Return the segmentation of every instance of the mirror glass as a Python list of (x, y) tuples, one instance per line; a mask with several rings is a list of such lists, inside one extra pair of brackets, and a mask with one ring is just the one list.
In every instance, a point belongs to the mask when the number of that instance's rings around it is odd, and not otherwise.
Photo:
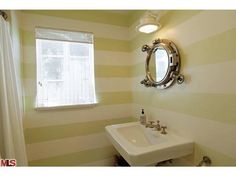
[(149, 63), (149, 70), (152, 78), (155, 82), (159, 82), (164, 79), (165, 76), (168, 70), (169, 61), (168, 58), (168, 54), (166, 50), (162, 47), (160, 46), (154, 49), (151, 57)]

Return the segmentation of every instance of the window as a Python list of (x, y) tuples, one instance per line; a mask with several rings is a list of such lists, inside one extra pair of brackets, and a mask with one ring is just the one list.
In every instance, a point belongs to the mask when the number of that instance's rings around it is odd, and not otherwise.
[(94, 72), (94, 59), (93, 38), (93, 34), (89, 33), (58, 30), (41, 28), (37, 28), (36, 31), (37, 75), (37, 90), (36, 107), (53, 107), (60, 106), (79, 105), (92, 104), (96, 103)]

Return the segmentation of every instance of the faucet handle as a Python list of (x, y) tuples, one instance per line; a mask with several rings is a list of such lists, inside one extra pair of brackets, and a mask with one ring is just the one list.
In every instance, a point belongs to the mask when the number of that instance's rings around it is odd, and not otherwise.
[(160, 122), (161, 121), (157, 120), (157, 124), (156, 127), (157, 131), (160, 131), (161, 129)]
[(166, 133), (167, 126), (161, 126), (162, 129), (161, 134), (167, 134), (167, 131)]
[(145, 125), (147, 126), (145, 127), (153, 128), (154, 127), (153, 123), (155, 122), (153, 121), (147, 121), (150, 123)]
[(152, 125), (154, 122), (155, 121), (150, 121), (148, 122)]

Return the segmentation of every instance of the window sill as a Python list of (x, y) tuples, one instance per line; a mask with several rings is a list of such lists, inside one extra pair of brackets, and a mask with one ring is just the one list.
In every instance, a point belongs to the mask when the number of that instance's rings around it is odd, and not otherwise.
[(68, 109), (84, 108), (94, 107), (99, 104), (97, 103), (89, 103), (91, 104), (86, 104), (70, 105), (55, 106), (45, 107), (35, 107), (36, 112), (37, 111), (52, 110)]

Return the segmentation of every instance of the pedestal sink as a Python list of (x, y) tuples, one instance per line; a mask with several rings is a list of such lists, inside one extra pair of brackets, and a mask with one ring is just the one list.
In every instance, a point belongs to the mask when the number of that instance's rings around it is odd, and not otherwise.
[(113, 145), (126, 161), (132, 166), (142, 166), (151, 165), (163, 161), (176, 158), (187, 155), (193, 153), (193, 141), (187, 139), (169, 132), (165, 135), (164, 135), (157, 131), (155, 131), (142, 125), (138, 122), (132, 122), (130, 123), (118, 124), (114, 125), (110, 125), (105, 127), (107, 135), (109, 139)]

